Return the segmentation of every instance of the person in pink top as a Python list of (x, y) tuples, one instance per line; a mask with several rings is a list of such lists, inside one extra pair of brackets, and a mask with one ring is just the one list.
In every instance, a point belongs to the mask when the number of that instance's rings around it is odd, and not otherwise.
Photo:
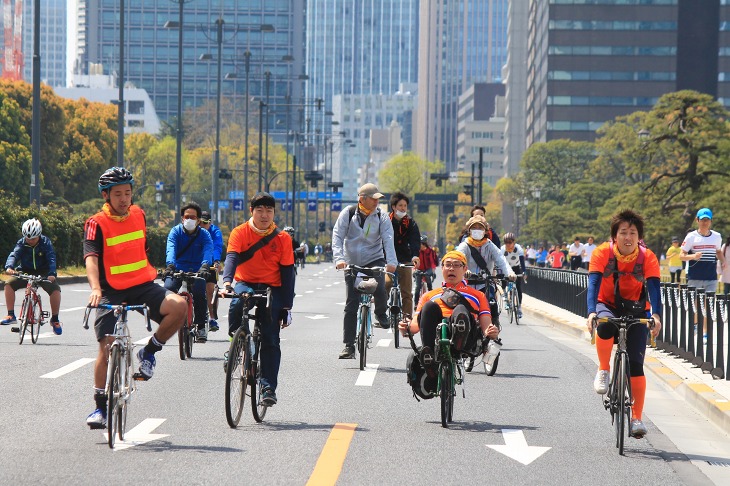
[(560, 249), (556, 246), (550, 254), (548, 258), (548, 262), (552, 268), (556, 269), (560, 269), (562, 268), (565, 257), (564, 253), (560, 251)]

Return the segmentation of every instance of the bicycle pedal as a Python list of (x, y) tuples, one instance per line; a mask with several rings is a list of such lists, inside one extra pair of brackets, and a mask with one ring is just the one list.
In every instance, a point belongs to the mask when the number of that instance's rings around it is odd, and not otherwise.
[(19, 333), (20, 331), (19, 327), (11, 327), (11, 332), (14, 333)]
[(45, 319), (49, 319), (50, 317), (50, 312), (48, 311), (42, 311), (41, 314), (42, 318)]
[(133, 374), (133, 379), (136, 381), (147, 381), (150, 379), (141, 374), (141, 373), (138, 372)]

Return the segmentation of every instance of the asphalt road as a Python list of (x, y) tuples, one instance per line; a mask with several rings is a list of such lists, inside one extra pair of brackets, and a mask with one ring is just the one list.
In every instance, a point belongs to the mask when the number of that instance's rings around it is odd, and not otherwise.
[[(27, 339), (22, 346), (7, 325), (0, 328), (0, 484), (115, 484), (144, 481), (162, 484), (218, 484), (228, 481), (276, 484), (332, 484), (332, 478), (340, 484), (587, 484), (713, 484), (708, 477), (677, 448), (675, 443), (648, 419), (649, 435), (643, 440), (627, 439), (626, 457), (618, 456), (610, 418), (591, 386), (596, 367), (590, 357), (562, 336), (530, 321), (518, 327), (506, 324), (502, 333), (504, 345), (497, 375), (488, 378), (480, 367), (466, 378), (464, 399), (458, 390), (452, 426), (441, 428), (438, 399), (416, 402), (403, 374), (409, 349), (393, 349), (392, 334), (378, 328), (368, 361), (376, 370), (362, 376), (355, 360), (340, 360), (344, 295), (343, 275), (326, 265), (310, 265), (298, 274), (293, 327), (282, 331), (282, 364), (277, 393), (280, 403), (270, 409), (263, 424), (254, 423), (247, 402), (239, 429), (230, 429), (225, 420), (223, 356), (228, 347), (225, 316), (220, 321), (222, 329), (205, 344), (195, 344), (193, 360), (179, 361), (176, 340), (159, 353), (154, 379), (140, 384), (128, 411), (128, 435), (137, 440), (110, 451), (101, 432), (87, 429), (84, 417), (93, 410), (92, 369), (97, 346), (92, 330), (83, 330), (81, 322), (89, 288), (85, 284), (64, 285), (62, 306), (63, 336), (53, 336), (47, 325), (37, 345)], [(149, 336), (140, 318), (135, 316), (130, 323), (135, 342)], [(227, 303), (222, 302), (220, 316), (227, 315)]]

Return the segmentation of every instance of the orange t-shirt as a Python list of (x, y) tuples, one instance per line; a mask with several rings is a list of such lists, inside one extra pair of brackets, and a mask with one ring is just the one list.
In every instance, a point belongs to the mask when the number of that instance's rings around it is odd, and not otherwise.
[[(630, 262), (624, 264), (616, 259), (618, 272), (626, 272), (619, 276), (619, 286), (621, 294), (624, 299), (637, 301), (640, 297), (642, 285), (631, 273), (638, 256), (638, 252), (636, 258)], [(589, 268), (589, 273), (597, 272), (602, 274), (608, 264), (610, 252), (611, 251), (609, 242), (605, 242), (596, 248), (592, 255)], [(597, 301), (614, 307), (614, 280), (613, 273), (607, 277), (602, 278)], [(656, 256), (650, 249), (646, 248), (646, 250), (643, 267), (645, 279), (654, 277), (659, 279), (660, 275), (660, 268), (658, 260)], [(647, 298), (647, 311), (651, 308), (649, 300)]]
[(552, 268), (556, 268), (558, 269), (562, 268), (562, 265), (565, 258), (565, 255), (560, 250), (556, 250), (552, 252), (549, 256), (552, 257), (552, 263), (551, 261)]
[[(488, 302), (484, 293), (469, 286), (463, 281), (453, 287), (453, 288), (461, 293), (469, 302), (473, 309), (477, 309), (477, 313), (472, 313), (477, 317), (486, 314), (490, 315), (490, 308)], [(422, 296), (417, 305), (416, 314), (420, 313), (422, 306), (429, 301), (433, 301), (438, 304), (441, 309), (443, 317), (451, 317), (453, 310), (444, 304), (440, 298), (443, 293), (443, 288), (435, 288)]]
[[(294, 265), (294, 260), (291, 236), (282, 231), (266, 245), (258, 250), (248, 261), (238, 265), (235, 272), (235, 280), (250, 283), (258, 283), (276, 287), (281, 286), (281, 279), (280, 266)], [(233, 229), (229, 237), (227, 251), (239, 253), (245, 251), (253, 245), (263, 237), (253, 231), (248, 223), (244, 223)]]

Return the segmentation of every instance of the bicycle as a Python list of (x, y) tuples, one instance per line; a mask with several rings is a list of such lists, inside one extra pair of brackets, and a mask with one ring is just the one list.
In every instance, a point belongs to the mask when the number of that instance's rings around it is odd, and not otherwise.
[[(503, 292), (503, 308), (507, 309), (509, 316), (509, 323), (513, 322), (517, 325), (519, 325), (519, 317), (518, 310), (520, 306), (518, 293), (516, 283), (508, 280), (505, 288)], [(522, 278), (523, 274), (518, 274), (516, 278)]]
[[(485, 284), (484, 291), (490, 306), (492, 324), (501, 330), (501, 325), (499, 317), (502, 310), (500, 305), (502, 300), (500, 296), (501, 287), (501, 283), (504, 279), (502, 275), (492, 276), (483, 271), (477, 274), (471, 273), (467, 274), (466, 278), (468, 285), (476, 285)], [(500, 354), (490, 363), (482, 359), (484, 370), (487, 376), (493, 376), (496, 372), (499, 364)], [(475, 357), (470, 357), (465, 369), (468, 373), (472, 371), (475, 363)]]
[(348, 265), (344, 270), (347, 275), (352, 275), (355, 279), (355, 289), (360, 295), (360, 302), (357, 317), (356, 344), (356, 349), (360, 356), (359, 364), (360, 370), (364, 370), (366, 366), (367, 350), (371, 342), (373, 334), (372, 319), (371, 309), (373, 305), (373, 297), (378, 285), (376, 278), (382, 275), (385, 271), (385, 267), (362, 267), (354, 265)]
[(37, 343), (40, 331), (40, 327), (46, 323), (43, 321), (49, 317), (49, 313), (42, 310), (42, 301), (37, 289), (42, 282), (50, 282), (42, 277), (19, 272), (15, 273), (16, 278), (27, 280), (25, 294), (21, 306), (18, 331), (19, 335), (19, 344), (22, 345), (28, 326), (30, 326), (30, 335), (33, 344)]
[[(182, 285), (177, 293), (185, 299), (187, 308), (186, 321), (178, 330), (179, 354), (181, 360), (192, 357), (192, 350), (194, 342), (205, 342), (193, 322), (194, 315), (193, 304), (193, 296), (191, 292), (195, 280), (204, 280), (199, 273), (193, 272), (176, 271), (169, 276), (174, 279), (182, 279)], [(209, 328), (209, 322), (207, 318), (205, 321), (205, 336), (207, 336)], [(164, 282), (165, 276), (160, 273), (161, 278)]]
[[(592, 344), (595, 344), (596, 329), (598, 324), (608, 322), (616, 326), (619, 331), (618, 341), (616, 349), (609, 388), (603, 399), (604, 408), (611, 413), (612, 422), (615, 427), (616, 439), (616, 446), (619, 450), (620, 455), (624, 455), (624, 432), (626, 428), (626, 421), (631, 419), (633, 401), (629, 373), (629, 360), (626, 341), (627, 332), (630, 327), (637, 324), (646, 324), (651, 330), (654, 326), (654, 320), (650, 318), (640, 318), (626, 316), (622, 317), (597, 317), (593, 318)], [(651, 339), (653, 345), (654, 340), (653, 335)]]
[[(437, 336), (434, 349), (434, 361), (438, 364), (436, 396), (440, 397), (441, 426), (448, 429), (448, 423), (453, 421), (453, 410), (457, 384), (462, 386), (462, 396), (465, 397), (464, 380), (465, 376), (464, 359), (461, 352), (454, 349), (451, 329), (453, 325), (445, 318), (437, 325), (436, 332)], [(406, 334), (416, 355), (420, 354), (412, 335), (406, 326)]]
[(432, 280), (430, 275), (425, 271), (420, 270), (416, 269), (413, 273), (414, 283), (415, 281), (414, 290), (414, 302), (417, 304), (420, 300), (422, 296), (428, 292), (428, 287)]
[[(397, 271), (393, 273), (387, 272), (385, 273), (390, 276), (393, 282), (388, 299), (389, 321), (390, 327), (394, 335), (394, 346), (397, 350), (399, 347), (399, 338), (398, 325), (403, 316), (402, 307), (402, 298), (398, 281), (398, 275)], [(399, 264), (397, 268), (413, 268), (413, 264)]]
[(115, 438), (118, 434), (119, 440), (123, 441), (126, 428), (127, 409), (132, 396), (136, 391), (136, 382), (144, 379), (140, 376), (132, 372), (133, 350), (135, 346), (132, 341), (128, 326), (127, 317), (128, 311), (141, 311), (146, 321), (148, 331), (152, 330), (147, 305), (120, 305), (100, 304), (95, 307), (87, 305), (84, 317), (84, 329), (89, 329), (88, 321), (92, 308), (109, 309), (113, 311), (116, 318), (113, 334), (106, 335), (106, 337), (113, 337), (114, 341), (109, 347), (109, 356), (105, 392), (107, 396), (107, 436), (109, 448), (114, 448)]
[[(262, 401), (261, 372), (260, 368), (261, 326), (260, 312), (267, 312), (270, 305), (271, 291), (269, 287), (240, 294), (236, 292), (221, 294), (216, 285), (214, 300), (215, 305), (218, 298), (239, 298), (244, 299), (242, 322), (232, 339), (224, 366), (226, 374), (225, 385), (225, 405), (226, 419), (230, 428), (236, 428), (240, 420), (246, 395), (246, 387), (251, 388), (249, 393), (253, 417), (258, 424), (263, 421), (268, 408)], [(254, 322), (254, 330), (250, 331), (249, 322), (252, 318)], [(255, 313), (249, 312), (255, 307)]]

